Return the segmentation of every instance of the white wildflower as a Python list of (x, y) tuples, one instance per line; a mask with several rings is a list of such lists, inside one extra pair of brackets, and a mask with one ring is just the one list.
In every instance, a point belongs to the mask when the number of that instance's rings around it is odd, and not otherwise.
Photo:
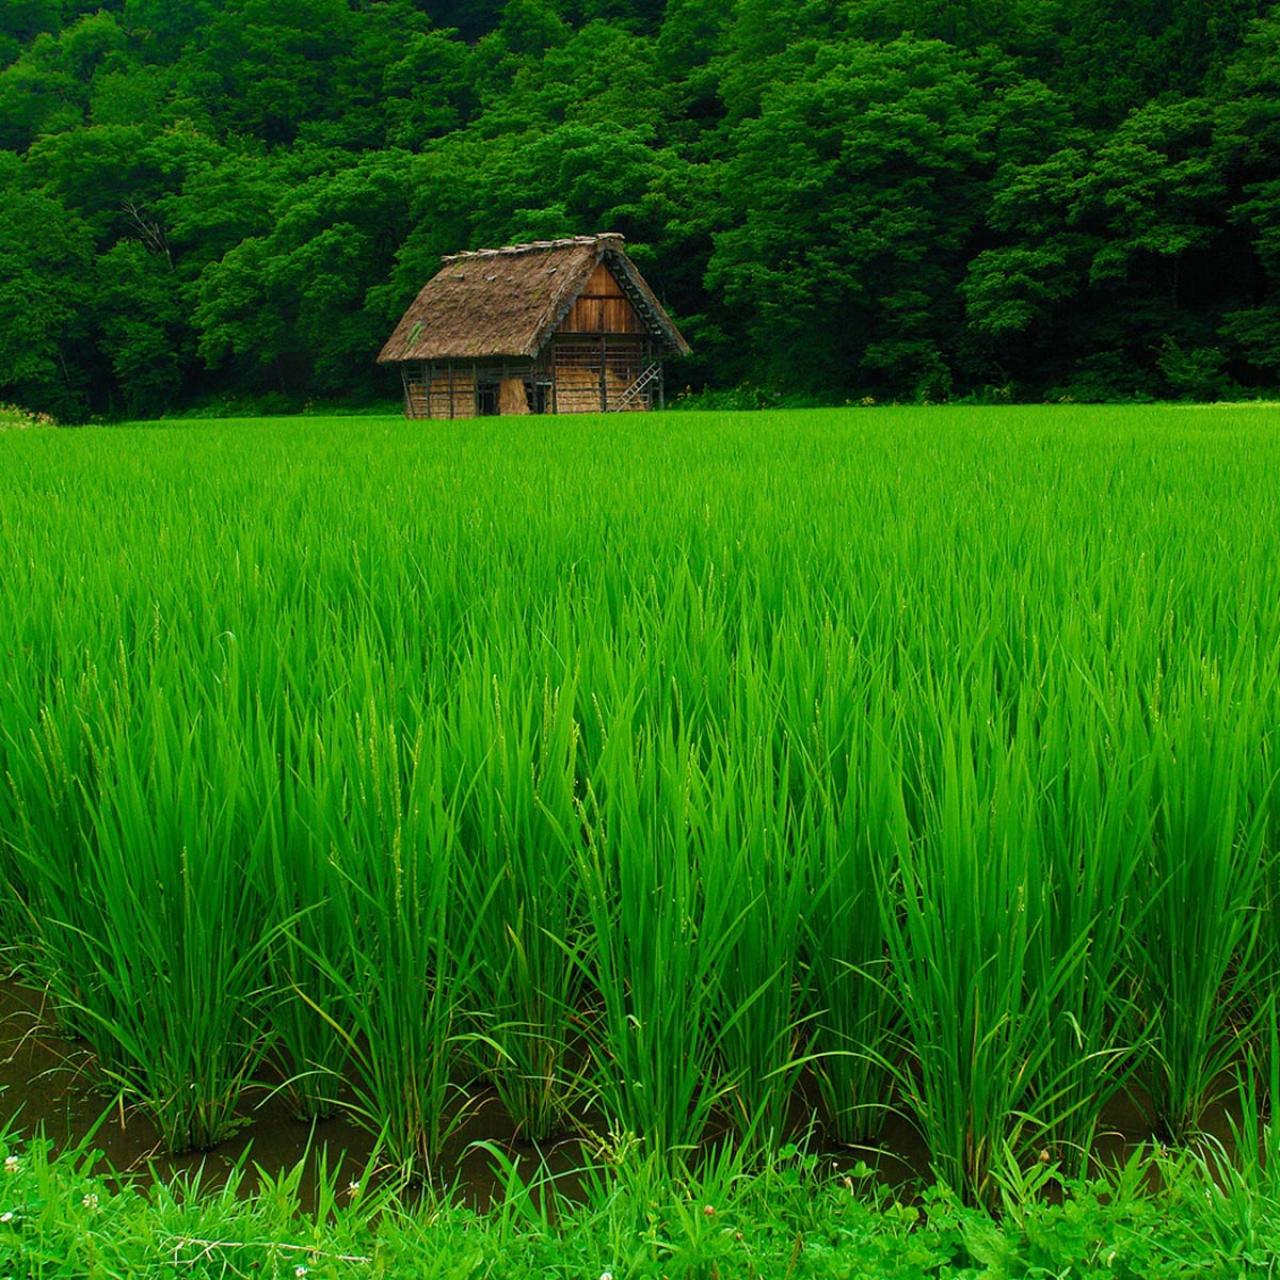
[(6, 1173), (15, 1173), (19, 1168), (19, 1159), (17, 1155), (8, 1155), (4, 1161), (4, 1166)]

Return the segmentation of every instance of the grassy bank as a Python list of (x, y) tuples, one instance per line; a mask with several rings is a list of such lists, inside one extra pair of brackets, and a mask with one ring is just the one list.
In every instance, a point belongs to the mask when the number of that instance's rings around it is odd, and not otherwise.
[(1280, 1199), (1274, 1177), (1224, 1177), (1222, 1168), (1159, 1154), (1137, 1157), (1108, 1180), (1059, 1182), (1054, 1171), (1037, 1168), (1008, 1181), (1004, 1211), (994, 1217), (939, 1186), (904, 1204), (855, 1176), (833, 1175), (819, 1161), (785, 1152), (749, 1175), (733, 1159), (692, 1174), (638, 1161), (597, 1167), (586, 1200), (557, 1201), (554, 1190), (512, 1169), (503, 1203), (481, 1216), (444, 1193), (405, 1205), (388, 1192), (368, 1193), (360, 1183), (329, 1179), (313, 1204), (299, 1202), (299, 1169), (269, 1171), (251, 1196), (237, 1180), (212, 1193), (193, 1179), (143, 1192), (104, 1177), (83, 1154), (51, 1159), (42, 1143), (0, 1142), (0, 1264), (8, 1274), (56, 1280), (86, 1277), (395, 1277), (407, 1280), (478, 1280), (482, 1277), (641, 1280), (802, 1280), (925, 1280), (1064, 1276), (1154, 1280), (1199, 1276), (1269, 1276), (1280, 1253)]

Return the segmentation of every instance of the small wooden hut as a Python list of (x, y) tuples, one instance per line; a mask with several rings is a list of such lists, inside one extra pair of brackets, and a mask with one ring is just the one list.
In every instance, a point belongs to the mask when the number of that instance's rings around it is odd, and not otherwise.
[(650, 409), (663, 405), (663, 361), (666, 356), (688, 354), (689, 347), (624, 250), (622, 235), (607, 233), (458, 253), (443, 258), (441, 270), (422, 289), (377, 357), (379, 363), (397, 365), (401, 372), (407, 418), (455, 418), (503, 414), (594, 412)]

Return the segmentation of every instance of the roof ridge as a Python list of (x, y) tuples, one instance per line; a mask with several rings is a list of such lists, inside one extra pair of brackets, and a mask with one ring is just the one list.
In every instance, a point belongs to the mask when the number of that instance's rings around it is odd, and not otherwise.
[(580, 246), (595, 246), (603, 241), (614, 241), (620, 246), (625, 243), (625, 237), (619, 232), (602, 232), (592, 235), (584, 235), (537, 241), (499, 247), (464, 251), (442, 256), (441, 261), (446, 263), (460, 260), (501, 256), (511, 256), (541, 250), (559, 249)]

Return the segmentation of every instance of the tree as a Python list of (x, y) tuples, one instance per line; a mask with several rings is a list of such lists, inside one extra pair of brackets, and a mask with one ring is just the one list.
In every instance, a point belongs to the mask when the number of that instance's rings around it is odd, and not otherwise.
[(200, 105), (223, 131), (250, 135), (276, 145), (293, 141), (304, 121), (337, 118), (345, 104), (332, 88), (340, 81), (355, 36), (354, 20), (345, 0), (292, 0), (285, 6), (273, 0), (232, 0), (217, 10), (201, 31), (200, 39), (180, 65), (179, 90)]
[(620, 229), (696, 343), (684, 377), (766, 382), (828, 398), (860, 393), (929, 396), (1012, 382), (1024, 393), (1099, 397), (1269, 386), (1280, 373), (1280, 20), (1267, 0), (983, 0), (657, 0), (7, 0), (0, 8), (0, 154), (19, 218), (41, 209), (68, 234), (67, 258), (42, 231), (26, 250), (7, 239), (12, 268), (37, 299), (8, 358), (30, 389), (99, 412), (147, 412), (212, 390), (377, 395), (385, 386), (370, 361), (387, 328), (447, 251), (531, 237)]
[(231, 360), (254, 384), (299, 395), (348, 393), (370, 380), (373, 357), (386, 335), (386, 311), (369, 303), (369, 292), (386, 280), (394, 253), (407, 231), (409, 184), (406, 156), (383, 152), (372, 158), (314, 178), (291, 191), (274, 206), (274, 225), (267, 234), (244, 239), (201, 272), (195, 314), (201, 356), (214, 367)]
[(140, 239), (125, 239), (98, 257), (94, 308), (102, 323), (101, 348), (109, 359), (125, 414), (134, 418), (159, 416), (176, 405), (194, 344), (181, 302), (177, 279), (164, 252)]
[(980, 63), (937, 42), (903, 38), (884, 45), (859, 40), (824, 48), (797, 76), (766, 91), (759, 117), (740, 126), (724, 174), (723, 196), (735, 212), (735, 226), (718, 234), (706, 282), (721, 292), (736, 321), (749, 335), (756, 369), (783, 384), (838, 388), (847, 393), (868, 385), (945, 394), (957, 307), (954, 286), (962, 271), (964, 247), (982, 209), (992, 120), (982, 91)]
[(1226, 73), (1216, 112), (1215, 146), (1231, 183), (1230, 220), (1246, 237), (1246, 278), (1241, 287), (1241, 305), (1226, 313), (1220, 329), (1238, 356), (1269, 378), (1280, 376), (1280, 15), (1273, 15), (1255, 25)]
[(0, 68), (17, 58), (23, 47), (34, 39), (38, 34), (57, 31), (61, 17), (61, 7), (57, 0), (9, 0), (0, 11)]
[(1163, 357), (1172, 369), (1166, 339), (1200, 346), (1213, 340), (1212, 282), (1205, 279), (1205, 259), (1216, 251), (1225, 226), (1221, 210), (1225, 189), (1221, 168), (1210, 146), (1212, 114), (1204, 99), (1167, 99), (1135, 109), (1115, 128), (1034, 163), (1003, 169), (991, 198), (988, 222), (1003, 242), (976, 255), (969, 265), (963, 290), (970, 327), (983, 338), (1005, 372), (1042, 385), (1068, 377), (1063, 354), (1086, 363), (1090, 395), (1104, 397), (1160, 388), (1151, 380)]
[(32, 188), (19, 160), (0, 152), (0, 187), (5, 193), (5, 212), (0, 221), (0, 311), (6, 318), (0, 329), (0, 399), (14, 400), (30, 408), (73, 419), (85, 412), (91, 370), (84, 362), (89, 326), (93, 246), (89, 229), (56, 198)]

